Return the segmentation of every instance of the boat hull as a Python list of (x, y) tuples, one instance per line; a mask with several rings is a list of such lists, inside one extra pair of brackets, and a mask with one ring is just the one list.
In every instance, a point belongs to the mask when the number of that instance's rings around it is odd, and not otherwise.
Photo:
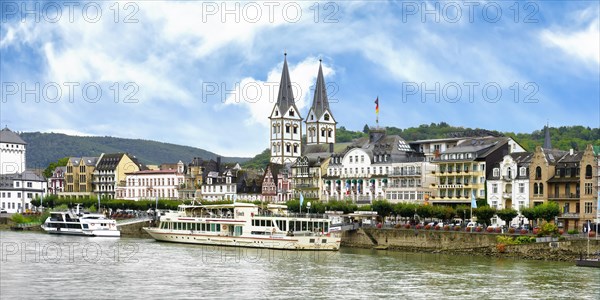
[(197, 232), (174, 230), (168, 230), (156, 228), (142, 228), (151, 236), (158, 241), (217, 246), (244, 247), (269, 249), (292, 250), (329, 251), (336, 251), (340, 249), (341, 238), (336, 236), (319, 235), (311, 236), (280, 236), (276, 235), (268, 236), (239, 236), (217, 235), (210, 235)]
[(591, 267), (600, 268), (600, 259), (580, 259), (576, 260), (576, 266)]
[(55, 228), (50, 228), (41, 226), (46, 232), (51, 234), (68, 235), (86, 236), (97, 237), (120, 237), (120, 231), (116, 230), (88, 230), (72, 229), (68, 229), (62, 228), (60, 231)]

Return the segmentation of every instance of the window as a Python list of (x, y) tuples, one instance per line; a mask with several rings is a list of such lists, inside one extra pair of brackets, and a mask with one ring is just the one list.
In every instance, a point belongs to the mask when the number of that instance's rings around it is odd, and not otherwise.
[(288, 145), (290, 144), (286, 145), (286, 152), (289, 153), (290, 151), (290, 145)]
[(494, 168), (493, 171), (493, 177), (499, 177), (499, 168)]
[(587, 195), (591, 195), (593, 191), (592, 183), (585, 183), (584, 188), (584, 193)]
[(525, 167), (521, 167), (519, 172), (519, 176), (526, 176), (526, 169)]
[(294, 110), (290, 110), (289, 112), (289, 116), (294, 116), (295, 115)]
[(290, 126), (291, 125), (287, 124), (284, 126), (286, 127), (285, 131), (286, 133), (290, 133)]
[(539, 194), (543, 194), (544, 193), (543, 190), (543, 183), (540, 183), (539, 186)]
[(539, 178), (540, 180), (542, 176), (541, 167), (539, 166), (536, 167), (535, 175), (535, 179), (539, 180)]
[(32, 183), (31, 182), (27, 182), (27, 187), (30, 188), (32, 187)]
[(298, 145), (296, 144), (294, 144), (293, 148), (293, 152), (296, 153), (298, 153)]
[(326, 131), (323, 127), (321, 130), (321, 136), (324, 137), (325, 137), (325, 133)]
[(333, 130), (331, 129), (329, 129), (328, 132), (328, 137), (331, 138), (332, 136), (332, 134)]
[(498, 185), (496, 184), (492, 184), (492, 192), (494, 193), (498, 193)]
[(519, 190), (519, 193), (523, 194), (525, 191), (525, 184), (523, 183), (519, 183), (519, 188), (518, 186)]
[(353, 162), (353, 158), (351, 155), (349, 158), (349, 162), (352, 163)]
[(16, 181), (18, 182), (15, 182), (15, 186), (18, 187), (20, 187), (20, 182)]
[(298, 128), (299, 127), (295, 126), (293, 128), (293, 133), (296, 134), (298, 133)]
[(591, 179), (592, 177), (592, 166), (588, 164), (587, 166), (586, 164), (585, 173), (585, 178), (587, 179)]
[(555, 176), (558, 177), (560, 177), (561, 171), (561, 169), (560, 168), (556, 168), (555, 172)]
[(592, 202), (585, 202), (584, 206), (584, 210), (585, 214), (592, 214), (593, 210), (593, 207)]

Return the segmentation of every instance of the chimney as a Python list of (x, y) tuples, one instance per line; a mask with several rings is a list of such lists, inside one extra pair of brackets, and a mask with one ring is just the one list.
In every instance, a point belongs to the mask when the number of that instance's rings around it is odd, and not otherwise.
[(329, 151), (330, 153), (334, 153), (334, 143), (329, 143)]
[(571, 148), (569, 151), (569, 153), (571, 156), (574, 155), (574, 149)]

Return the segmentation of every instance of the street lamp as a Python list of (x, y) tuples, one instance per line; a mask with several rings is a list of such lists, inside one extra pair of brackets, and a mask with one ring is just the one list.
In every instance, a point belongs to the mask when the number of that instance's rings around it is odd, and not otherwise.
[(311, 202), (307, 202), (307, 207), (309, 216), (310, 218), (310, 212)]

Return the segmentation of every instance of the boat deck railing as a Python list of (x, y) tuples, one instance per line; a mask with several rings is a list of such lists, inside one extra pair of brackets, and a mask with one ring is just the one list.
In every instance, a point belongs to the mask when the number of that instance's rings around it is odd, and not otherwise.
[(328, 217), (326, 214), (310, 213), (297, 213), (277, 214), (267, 213), (265, 214), (256, 214), (255, 217), (277, 217), (296, 218), (300, 218), (319, 219), (328, 219)]

